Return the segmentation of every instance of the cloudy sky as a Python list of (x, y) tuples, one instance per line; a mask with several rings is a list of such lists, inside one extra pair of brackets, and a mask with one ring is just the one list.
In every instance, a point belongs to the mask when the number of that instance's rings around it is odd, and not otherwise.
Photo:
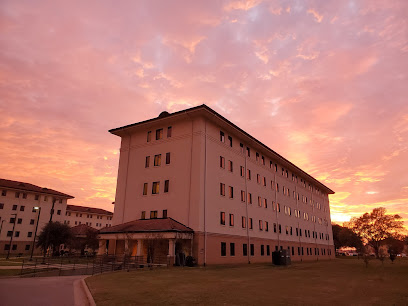
[(71, 203), (113, 210), (120, 142), (119, 138), (108, 133), (109, 129), (155, 117), (163, 110), (171, 112), (205, 103), (337, 192), (331, 198), (332, 220), (340, 222), (383, 205), (391, 213), (400, 213), (408, 223), (408, 1), (336, 1), (155, 1), (13, 1), (1, 0), (0, 8), (0, 177), (8, 179), (24, 181), (58, 190), (75, 196)]

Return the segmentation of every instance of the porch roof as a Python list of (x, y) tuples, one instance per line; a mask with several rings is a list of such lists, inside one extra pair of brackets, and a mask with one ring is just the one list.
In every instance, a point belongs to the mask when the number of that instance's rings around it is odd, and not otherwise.
[(192, 233), (193, 231), (192, 229), (175, 220), (171, 218), (158, 218), (156, 219), (150, 219), (136, 220), (120, 224), (110, 227), (106, 227), (100, 230), (100, 234), (115, 233), (127, 233), (150, 232), (188, 232)]

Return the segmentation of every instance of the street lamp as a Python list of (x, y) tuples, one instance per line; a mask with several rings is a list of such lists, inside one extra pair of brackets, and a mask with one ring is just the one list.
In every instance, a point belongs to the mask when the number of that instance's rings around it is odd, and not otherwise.
[[(49, 236), (50, 232), (48, 229), (46, 237), (46, 243), (44, 248), (43, 259), (43, 263), (45, 263), (45, 259), (48, 248), (49, 240)], [(52, 223), (53, 213), (54, 215), (54, 209), (55, 203), (57, 199), (54, 197), (52, 201), (52, 207), (50, 213), (50, 217), (48, 225)]]
[(10, 239), (10, 241), (8, 253), (6, 259), (9, 259), (10, 253), (12, 247), (12, 243), (14, 234), (15, 226), (17, 219), (17, 213), (13, 213), (15, 214), (10, 214), (15, 216), (14, 219), (12, 233)]
[(35, 243), (37, 232), (39, 222), (41, 211), (41, 207), (34, 207), (35, 210), (38, 210), (37, 222), (35, 230), (35, 233), (32, 246), (31, 255), (29, 260), (32, 261), (33, 253), (35, 245)]

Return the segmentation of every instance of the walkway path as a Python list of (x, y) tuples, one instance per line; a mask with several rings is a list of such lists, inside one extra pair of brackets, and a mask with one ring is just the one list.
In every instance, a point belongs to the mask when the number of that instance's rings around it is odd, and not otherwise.
[(84, 306), (89, 305), (85, 292), (80, 282), (83, 276), (68, 276), (64, 277), (44, 277), (22, 278), (8, 278), (0, 279), (0, 305), (17, 306), (23, 305), (40, 306), (56, 305), (61, 306)]

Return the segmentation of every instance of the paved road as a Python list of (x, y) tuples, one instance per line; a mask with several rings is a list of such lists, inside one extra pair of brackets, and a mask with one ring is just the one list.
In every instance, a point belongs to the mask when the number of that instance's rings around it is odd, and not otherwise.
[(60, 306), (85, 306), (89, 304), (84, 291), (80, 284), (80, 280), (84, 276), (64, 276), (62, 277), (46, 277), (24, 278), (8, 278), (0, 279), (0, 306), (22, 306), (20, 305), (41, 306), (55, 305)]

